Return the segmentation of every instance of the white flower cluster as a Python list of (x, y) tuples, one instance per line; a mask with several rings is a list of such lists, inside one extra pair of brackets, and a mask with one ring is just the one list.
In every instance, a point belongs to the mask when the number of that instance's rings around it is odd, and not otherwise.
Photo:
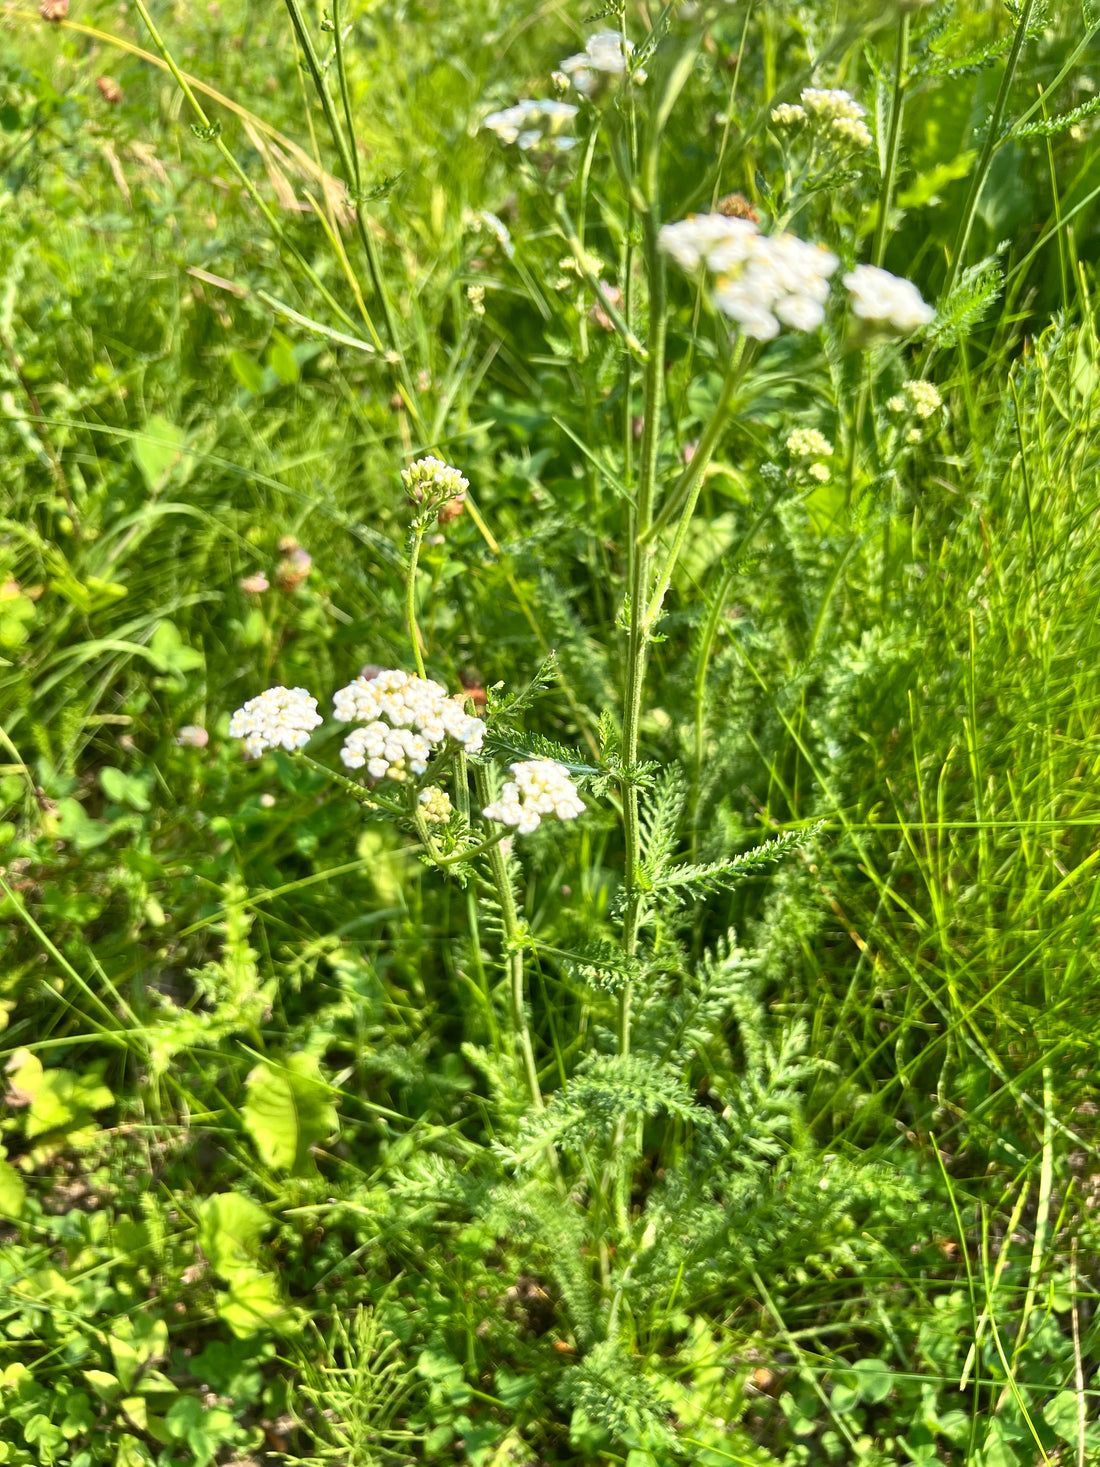
[(243, 739), (246, 751), (250, 757), (257, 758), (267, 749), (280, 748), (291, 751), (304, 747), (308, 742), (312, 731), (324, 721), (317, 711), (317, 701), (305, 688), (276, 686), (249, 700), (232, 715), (229, 726), (229, 736)]
[(516, 145), (524, 152), (546, 143), (561, 152), (572, 148), (577, 140), (565, 131), (579, 110), (575, 105), (553, 100), (524, 99), (509, 108), (489, 114), (482, 122), (482, 128), (493, 132), (503, 145)]
[(514, 779), (505, 783), (499, 800), (484, 807), (482, 813), (484, 818), (513, 827), (521, 834), (531, 833), (539, 826), (543, 817), (552, 816), (560, 820), (573, 819), (583, 813), (585, 807), (564, 766), (551, 758), (515, 762), (509, 766)]
[(822, 325), (829, 278), (839, 266), (839, 259), (829, 251), (788, 234), (770, 237), (760, 234), (754, 221), (713, 214), (693, 216), (660, 229), (660, 245), (685, 271), (693, 271), (703, 264), (714, 277), (714, 300), (719, 309), (736, 322), (745, 335), (764, 342), (777, 336), (782, 326), (809, 332)]
[(428, 455), (414, 462), (402, 471), (401, 478), (409, 499), (415, 504), (430, 507), (455, 499), (462, 499), (470, 484), (458, 469), (433, 456)]
[(436, 786), (431, 786), (420, 792), (419, 803), (423, 808), (423, 814), (427, 824), (445, 825), (449, 822), (453, 807), (448, 794), (442, 789)]
[(865, 109), (845, 90), (806, 88), (800, 93), (800, 104), (782, 104), (771, 111), (772, 121), (778, 126), (790, 129), (807, 123), (817, 138), (847, 150), (871, 146), (872, 137), (863, 119), (866, 115)]
[(791, 432), (786, 441), (786, 447), (792, 458), (805, 459), (830, 456), (833, 452), (833, 444), (821, 433), (815, 429), (796, 429)]
[(406, 728), (393, 728), (379, 719), (352, 731), (341, 749), (341, 759), (347, 768), (358, 769), (365, 764), (372, 780), (389, 779), (400, 783), (406, 781), (410, 773), (417, 775), (425, 773), (432, 748), (426, 738)]
[(910, 412), (922, 420), (926, 420), (934, 416), (941, 408), (943, 404), (941, 395), (933, 383), (926, 381), (905, 381), (901, 393), (890, 398), (887, 403), (888, 410), (897, 414)]
[[(630, 59), (634, 51), (634, 45), (620, 33), (608, 30), (599, 32), (589, 39), (584, 52), (564, 58), (555, 79), (571, 86), (584, 97), (591, 98), (605, 85), (607, 78), (620, 77), (627, 73)], [(646, 73), (639, 67), (632, 72), (632, 80), (640, 84), (646, 80)]]
[(883, 269), (868, 265), (860, 265), (842, 278), (850, 294), (852, 309), (855, 315), (875, 328), (894, 334), (908, 335), (919, 327), (930, 323), (935, 317), (934, 309), (925, 302), (911, 281), (898, 277)]
[(430, 754), (451, 739), (472, 753), (480, 751), (486, 730), (485, 722), (466, 713), (439, 683), (397, 670), (383, 670), (372, 678), (360, 677), (334, 695), (334, 714), (339, 722), (361, 722), (368, 726), (354, 731), (346, 740), (340, 756), (348, 767), (359, 768), (365, 763), (372, 778), (406, 779), (408, 770), (418, 775), (425, 771)]

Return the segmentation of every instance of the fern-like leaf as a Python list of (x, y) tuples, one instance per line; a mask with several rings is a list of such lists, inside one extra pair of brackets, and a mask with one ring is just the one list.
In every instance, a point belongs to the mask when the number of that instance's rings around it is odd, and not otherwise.
[(983, 260), (963, 271), (947, 297), (939, 303), (935, 320), (927, 331), (928, 339), (939, 348), (951, 347), (971, 331), (983, 318), (1000, 293), (1005, 277), (995, 255)]
[(686, 783), (679, 765), (672, 764), (656, 784), (652, 797), (644, 802), (641, 817), (643, 857), (642, 868), (649, 880), (656, 884), (665, 872), (675, 852), (679, 825), (687, 795)]
[(654, 892), (669, 892), (677, 895), (683, 900), (734, 886), (737, 882), (805, 845), (821, 828), (820, 823), (803, 829), (788, 831), (747, 851), (709, 863), (684, 865), (670, 869), (653, 882)]

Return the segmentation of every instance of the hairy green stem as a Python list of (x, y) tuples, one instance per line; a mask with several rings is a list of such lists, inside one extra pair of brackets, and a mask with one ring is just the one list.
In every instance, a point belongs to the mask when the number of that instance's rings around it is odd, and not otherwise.
[(409, 557), (406, 579), (405, 605), (406, 625), (410, 639), (418, 675), (422, 678), (426, 676), (422, 648), (421, 636), (417, 622), (415, 602), (416, 596), (416, 577), (421, 546), (426, 527), (417, 520), (411, 527)]
[(885, 254), (890, 207), (899, 156), (908, 68), (910, 13), (904, 10), (899, 17), (895, 59), (895, 73), (893, 99), (879, 200), (878, 217), (872, 247), (871, 262), (880, 268)]
[[(506, 857), (500, 842), (494, 842), (487, 852), (493, 885), (501, 913), (505, 948), (505, 961), (508, 978), (513, 1038), (518, 1041), (523, 1074), (532, 1103), (537, 1110), (543, 1110), (543, 1101), (527, 1018), (524, 984), (523, 940), (512, 884), (508, 873)], [(478, 797), (483, 808), (491, 800), (487, 772), (483, 765), (475, 769), (475, 780)]]
[[(667, 277), (664, 257), (658, 246), (657, 146), (654, 138), (647, 152), (645, 186), (647, 206), (643, 221), (646, 271), (649, 284), (649, 324), (644, 391), (644, 422), (635, 501), (631, 512), (628, 556), (629, 624), (622, 729), (622, 760), (621, 785), (624, 819), (626, 896), (622, 934), (623, 950), (628, 957), (635, 953), (643, 898), (639, 883), (641, 855), (640, 813), (636, 770), (648, 645), (646, 614), (651, 585), (653, 552), (649, 543), (654, 504), (665, 375), (665, 346), (667, 323)], [(632, 984), (628, 981), (619, 993), (618, 1052), (625, 1057), (630, 1051)]]
[(399, 816), (405, 813), (400, 805), (370, 793), (354, 780), (331, 769), (303, 751), (298, 750), (297, 757), (341, 788), (360, 804), (372, 810), (383, 810), (392, 815)]

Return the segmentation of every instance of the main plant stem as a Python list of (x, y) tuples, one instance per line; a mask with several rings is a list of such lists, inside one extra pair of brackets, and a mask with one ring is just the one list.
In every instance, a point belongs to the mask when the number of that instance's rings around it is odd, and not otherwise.
[[(532, 1103), (536, 1110), (543, 1110), (543, 1101), (527, 1018), (524, 984), (523, 939), (513, 889), (502, 844), (496, 842), (487, 852), (494, 889), (501, 912), (513, 1034), (518, 1042), (521, 1056), (523, 1073)], [(487, 772), (482, 765), (475, 769), (476, 789), (482, 808), (490, 801)]]
[(426, 675), (422, 651), (421, 637), (416, 617), (416, 578), (420, 551), (426, 527), (417, 521), (413, 523), (410, 532), (409, 560), (406, 577), (405, 602), (406, 624), (411, 643), (418, 675), (423, 679)]
[[(649, 638), (647, 614), (652, 576), (653, 548), (648, 537), (653, 522), (660, 428), (664, 392), (667, 286), (665, 260), (658, 247), (657, 155), (655, 146), (650, 149), (646, 160), (644, 234), (646, 268), (649, 284), (649, 323), (644, 391), (644, 423), (635, 501), (631, 515), (628, 554), (629, 624), (622, 727), (621, 784), (624, 816), (626, 897), (622, 933), (623, 953), (632, 958), (636, 950), (642, 900), (640, 885), (641, 841), (637, 772), (639, 736)], [(619, 996), (618, 1043), (621, 1056), (630, 1054), (632, 985), (628, 979)]]

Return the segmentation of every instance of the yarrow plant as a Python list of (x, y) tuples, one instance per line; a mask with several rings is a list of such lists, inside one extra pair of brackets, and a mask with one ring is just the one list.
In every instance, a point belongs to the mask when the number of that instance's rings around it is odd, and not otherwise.
[(772, 110), (771, 119), (776, 126), (786, 130), (807, 128), (816, 142), (830, 145), (839, 150), (848, 151), (869, 147), (873, 140), (865, 121), (866, 111), (848, 92), (838, 89), (805, 88), (800, 94), (800, 104), (782, 104)]
[(901, 393), (892, 396), (887, 402), (887, 407), (890, 412), (900, 415), (909, 412), (923, 420), (931, 419), (943, 407), (943, 400), (935, 384), (925, 380), (905, 381)]
[(839, 258), (824, 247), (810, 244), (788, 233), (773, 237), (762, 235), (754, 221), (708, 213), (662, 227), (658, 246), (689, 274), (703, 266), (712, 278), (712, 298), (717, 308), (734, 321), (746, 337), (765, 342), (778, 335), (782, 326), (805, 332), (814, 330), (824, 322), (829, 279), (839, 266)]
[(627, 77), (637, 85), (647, 81), (645, 70), (630, 65), (634, 52), (634, 44), (620, 32), (602, 31), (590, 37), (583, 52), (571, 55), (562, 61), (554, 79), (562, 86), (571, 86), (586, 99), (592, 99), (602, 93), (619, 78)]
[(577, 141), (567, 130), (578, 113), (577, 106), (556, 100), (539, 101), (532, 99), (523, 99), (507, 109), (490, 113), (482, 121), (482, 128), (493, 133), (501, 143), (507, 146), (514, 145), (526, 153), (544, 144), (559, 152), (570, 150)]
[(301, 687), (290, 688), (276, 686), (251, 699), (232, 715), (229, 726), (230, 737), (242, 739), (249, 757), (258, 758), (268, 749), (300, 750), (306, 746), (313, 731), (323, 723), (322, 717), (317, 711), (317, 700)]
[(485, 807), (482, 813), (485, 818), (513, 827), (521, 834), (528, 834), (537, 829), (544, 817), (552, 817), (558, 820), (571, 820), (582, 814), (585, 808), (565, 767), (554, 760), (541, 759), (514, 762), (509, 766), (514, 779), (504, 784), (499, 800)]
[[(710, 210), (679, 217), (665, 197), (664, 130), (705, 49), (708, 6), (680, 7), (636, 46), (622, 30), (598, 30), (547, 79), (558, 98), (527, 97), (481, 116), (480, 129), (498, 143), (508, 224), (484, 208), (465, 217), (480, 279), (454, 281), (464, 351), (484, 327), (488, 290), (527, 289), (571, 386), (544, 408), (578, 445), (577, 479), (595, 464), (622, 492), (604, 496), (587, 529), (608, 567), (605, 590), (623, 634), (617, 707), (592, 707), (564, 673), (560, 737), (586, 741), (589, 753), (527, 732), (515, 722), (525, 695), (482, 690), (479, 703), (427, 675), (459, 655), (442, 632), (469, 620), (450, 536), (424, 534), (465, 503), (484, 544), (475, 542), (486, 583), (507, 586), (534, 625), (512, 545), (537, 543), (498, 491), (499, 444), (469, 417), (453, 423), (449, 405), (414, 440), (434, 449), (399, 469), (408, 534), (403, 591), (409, 667), (369, 668), (334, 694), (334, 721), (347, 727), (331, 777), (374, 820), (388, 820), (436, 877), (464, 884), (471, 957), (461, 976), (476, 988), (486, 1032), (465, 1050), (495, 1098), (524, 1086), (498, 1130), (498, 1158), (576, 1214), (591, 1209), (599, 1244), (567, 1248), (582, 1278), (571, 1299), (594, 1287), (600, 1301), (576, 1337), (633, 1352), (639, 1337), (629, 1316), (655, 1224), (637, 1228), (632, 1194), (650, 1117), (675, 1114), (684, 1155), (699, 1136), (707, 1159), (744, 1150), (727, 1107), (707, 1114), (669, 1078), (672, 1031), (660, 1025), (662, 996), (707, 990), (709, 970), (699, 954), (706, 913), (686, 942), (684, 909), (801, 843), (801, 831), (705, 862), (687, 859), (680, 836), (705, 787), (707, 659), (722, 629), (733, 570), (698, 618), (694, 771), (661, 766), (668, 744), (644, 745), (650, 651), (664, 636), (665, 600), (684, 584), (682, 559), (705, 484), (738, 460), (784, 514), (842, 513), (859, 498), (863, 456), (897, 447), (897, 426), (884, 430), (874, 385), (887, 371), (895, 384), (906, 339), (935, 315), (913, 283), (884, 271), (877, 239), (863, 265), (856, 252), (876, 226), (824, 206), (822, 179), (862, 180), (873, 165), (868, 113), (848, 90), (816, 86), (756, 113), (773, 137), (750, 158), (731, 123), (719, 163), (676, 196), (713, 199)], [(540, 928), (549, 865), (556, 888), (580, 850), (597, 931), (574, 939)], [(540, 993), (560, 973), (585, 1004), (576, 1040), (531, 1027), (527, 967), (537, 961)], [(252, 753), (279, 746), (303, 758), (316, 704), (304, 691), (285, 743), (276, 744), (252, 706), (233, 716)], [(888, 411), (924, 420), (932, 413), (930, 393), (908, 382)], [(622, 439), (594, 458), (584, 433), (613, 418)], [(772, 462), (754, 468), (764, 423), (777, 419)], [(802, 422), (836, 423), (835, 434), (783, 421), (784, 403), (797, 401)], [(575, 385), (584, 394), (585, 428), (562, 405)], [(748, 181), (779, 152), (784, 173), (757, 186)], [(470, 445), (469, 475), (444, 457), (456, 442)], [(549, 362), (533, 320), (531, 363)], [(431, 578), (419, 570), (422, 544), (432, 544)], [(612, 687), (615, 673), (605, 671), (591, 686)], [(493, 947), (503, 984), (489, 978)], [(593, 350), (591, 322), (607, 333)], [(571, 604), (553, 631), (580, 614)]]
[(922, 298), (918, 289), (910, 282), (876, 266), (860, 265), (842, 278), (849, 293), (853, 314), (869, 328), (887, 335), (908, 335), (934, 320), (935, 312)]

